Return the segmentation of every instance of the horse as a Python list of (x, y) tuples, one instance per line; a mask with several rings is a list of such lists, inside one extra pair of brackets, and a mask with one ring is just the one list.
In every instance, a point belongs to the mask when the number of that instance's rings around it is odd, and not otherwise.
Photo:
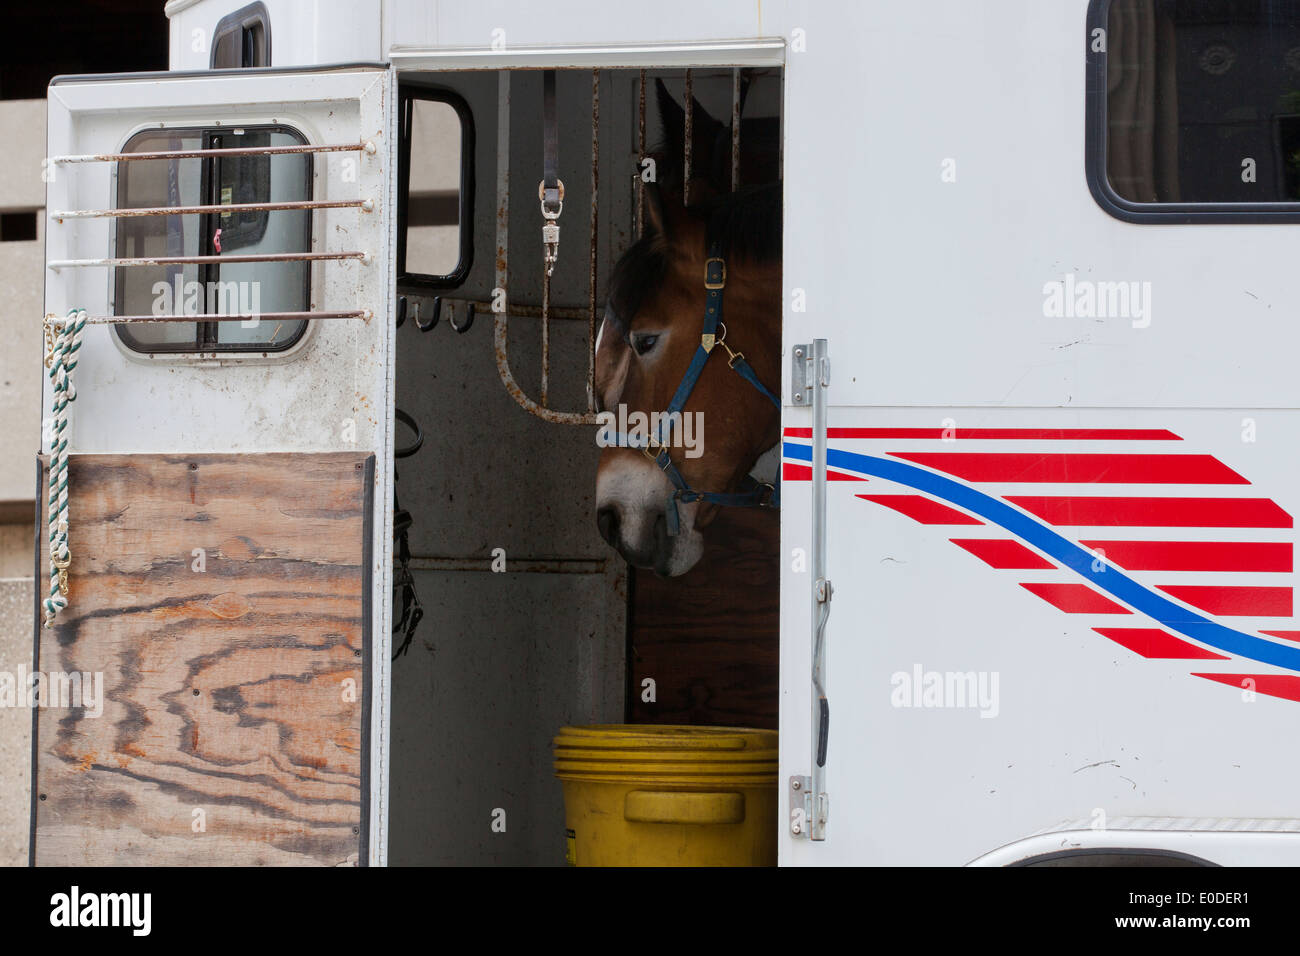
[[(771, 505), (775, 478), (759, 484), (749, 475), (764, 452), (775, 452), (780, 429), (781, 287), (781, 181), (746, 183), (772, 174), (776, 150), (757, 143), (735, 193), (719, 183), (720, 152), (730, 159), (730, 131), (694, 102), (693, 165), (703, 173), (690, 179), (690, 206), (682, 204), (683, 170), (673, 159), (682, 155), (684, 112), (660, 82), (656, 87), (666, 143), (656, 162), (657, 181), (645, 185), (643, 235), (620, 258), (612, 271), (608, 300), (595, 346), (595, 399), (602, 422), (651, 422), (641, 441), (604, 442), (597, 470), (596, 521), (600, 535), (632, 565), (668, 577), (686, 574), (704, 553), (704, 534), (722, 506), (747, 504)], [(708, 309), (717, 307), (722, 317), (711, 336)]]

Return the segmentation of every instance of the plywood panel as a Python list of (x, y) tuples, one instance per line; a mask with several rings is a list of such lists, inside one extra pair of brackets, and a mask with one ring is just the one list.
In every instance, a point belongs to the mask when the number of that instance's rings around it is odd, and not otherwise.
[(55, 628), (38, 631), (38, 668), (42, 671), (101, 673), (105, 699), (100, 717), (83, 708), (37, 711), (33, 859), (38, 865), (167, 864), (354, 864), (364, 859), (365, 751), (370, 515), (373, 458), (360, 453), (324, 454), (72, 456), (70, 467), (70, 536), (73, 555), (70, 602)]
[[(632, 722), (699, 724), (777, 728), (779, 701), (779, 513), (764, 509), (723, 508), (708, 530), (705, 554), (692, 570), (679, 578), (663, 579), (648, 571), (633, 570), (629, 628), (629, 715)], [(644, 701), (642, 682), (646, 677), (655, 680), (656, 701)]]

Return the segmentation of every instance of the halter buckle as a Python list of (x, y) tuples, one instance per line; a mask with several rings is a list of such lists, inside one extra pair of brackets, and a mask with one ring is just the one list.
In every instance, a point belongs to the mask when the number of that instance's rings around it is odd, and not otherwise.
[(705, 288), (709, 291), (716, 291), (724, 289), (726, 284), (726, 267), (725, 260), (719, 257), (711, 257), (706, 260), (705, 269)]
[[(664, 468), (658, 461), (659, 453), (668, 451), (668, 447), (655, 439), (651, 439), (645, 444), (639, 447), (645, 457), (658, 466)], [(669, 458), (669, 465), (671, 462), (671, 458)]]

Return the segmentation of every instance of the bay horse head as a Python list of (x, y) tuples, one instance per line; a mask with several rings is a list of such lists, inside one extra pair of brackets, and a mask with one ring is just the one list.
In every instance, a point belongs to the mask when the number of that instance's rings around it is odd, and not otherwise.
[(770, 503), (772, 488), (760, 488), (749, 475), (761, 455), (778, 443), (780, 422), (781, 290), (781, 182), (729, 190), (717, 183), (715, 156), (724, 142), (730, 160), (730, 133), (694, 104), (694, 156), (690, 206), (683, 205), (680, 170), (672, 159), (681, 156), (682, 111), (659, 83), (659, 104), (667, 141), (656, 182), (645, 185), (644, 234), (616, 263), (595, 354), (596, 400), (606, 438), (597, 473), (597, 525), (602, 537), (632, 564), (668, 577), (686, 573), (704, 552), (704, 534), (721, 506)]

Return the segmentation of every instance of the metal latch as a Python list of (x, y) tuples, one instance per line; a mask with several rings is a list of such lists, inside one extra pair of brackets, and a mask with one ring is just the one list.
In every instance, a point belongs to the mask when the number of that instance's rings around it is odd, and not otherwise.
[(823, 355), (819, 363), (815, 361), (812, 344), (800, 344), (793, 347), (791, 359), (791, 390), (794, 406), (812, 406), (814, 402), (814, 389), (818, 386), (825, 388), (829, 386), (829, 358)]
[(795, 405), (812, 407), (811, 447), (808, 459), (811, 465), (811, 532), (812, 578), (811, 609), (812, 653), (811, 669), (812, 711), (812, 763), (810, 776), (791, 777), (789, 784), (790, 827), (792, 833), (819, 842), (825, 840), (829, 803), (826, 784), (826, 770), (830, 715), (825, 678), (825, 631), (834, 589), (826, 573), (828, 396), (830, 372), (826, 338), (792, 346), (790, 393)]

